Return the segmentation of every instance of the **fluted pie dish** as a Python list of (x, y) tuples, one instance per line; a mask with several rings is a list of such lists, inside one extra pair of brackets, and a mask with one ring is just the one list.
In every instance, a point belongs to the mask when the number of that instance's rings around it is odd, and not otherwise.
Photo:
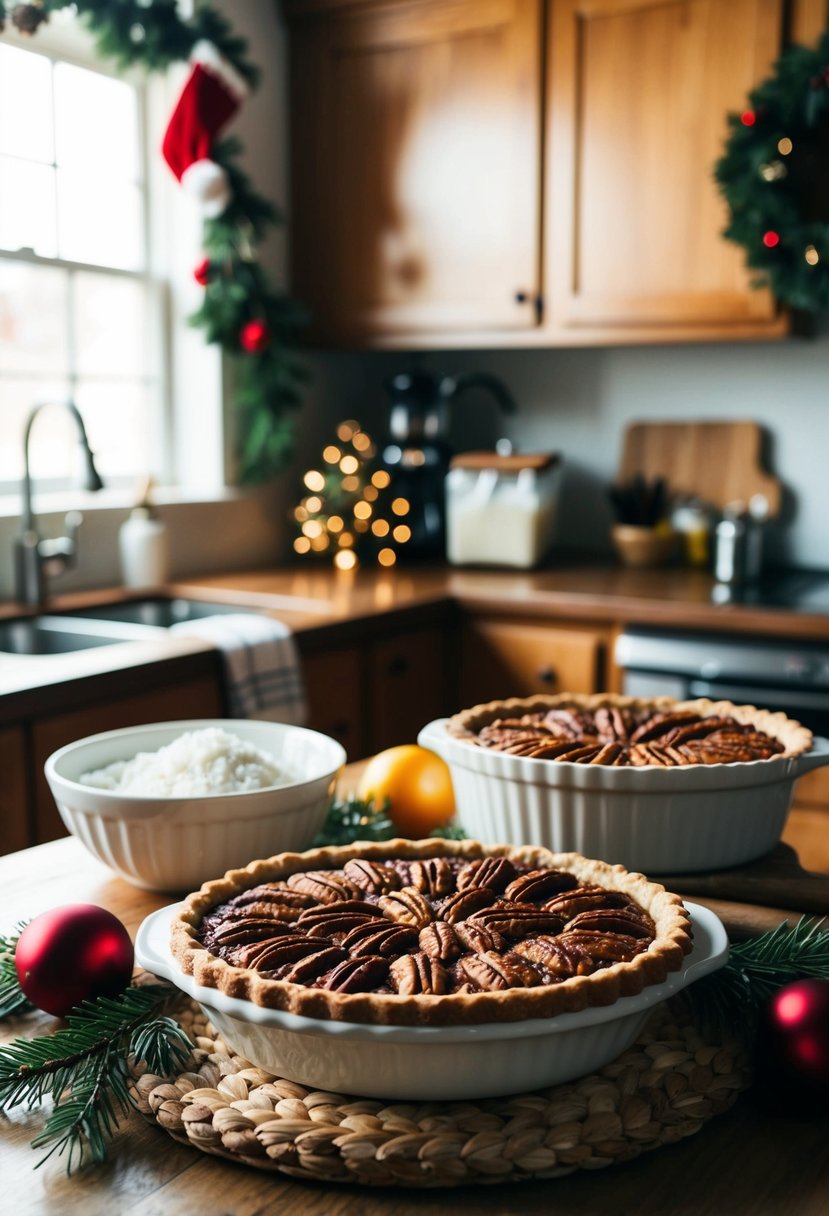
[(487, 847), (472, 841), (397, 841), (278, 855), (206, 884), (182, 904), (152, 915), (140, 929), (135, 948), (141, 965), (171, 980), (200, 1003), (228, 1041), (251, 1062), (310, 1086), (382, 1097), (432, 1099), (482, 1097), (558, 1083), (597, 1068), (630, 1045), (653, 1006), (725, 961), (728, 940), (716, 917), (638, 875), (575, 855), (555, 855), (538, 848)]
[(417, 742), (441, 755), (451, 768), (460, 825), (479, 840), (539, 844), (554, 850), (574, 851), (654, 874), (697, 872), (744, 863), (768, 852), (780, 839), (798, 776), (829, 761), (829, 743), (782, 713), (703, 699), (680, 702), (670, 698), (645, 699), (606, 694), (587, 696), (565, 694), (490, 702), (431, 723), (421, 731)]

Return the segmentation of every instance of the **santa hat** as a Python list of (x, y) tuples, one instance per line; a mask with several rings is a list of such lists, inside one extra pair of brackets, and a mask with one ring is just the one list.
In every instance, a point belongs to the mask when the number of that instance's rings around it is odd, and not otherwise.
[(210, 42), (202, 41), (195, 45), (190, 57), (192, 68), (167, 127), (162, 144), (164, 158), (183, 187), (200, 202), (203, 213), (209, 217), (219, 216), (232, 199), (225, 170), (210, 158), (214, 139), (236, 112), (249, 93), (245, 80)]

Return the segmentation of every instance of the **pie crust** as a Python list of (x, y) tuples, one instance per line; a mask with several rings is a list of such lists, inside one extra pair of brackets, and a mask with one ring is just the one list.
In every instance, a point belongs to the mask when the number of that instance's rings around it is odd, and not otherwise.
[[(541, 1018), (607, 1004), (660, 982), (680, 967), (692, 944), (690, 918), (679, 897), (642, 875), (573, 853), (553, 853), (546, 849), (436, 839), (416, 842), (402, 840), (315, 849), (302, 853), (285, 853), (227, 873), (188, 897), (172, 924), (171, 949), (180, 967), (200, 985), (255, 1004), (320, 1019), (360, 1023), (445, 1026)], [(508, 938), (492, 953), (463, 947), (463, 958), (474, 959), (468, 973), (475, 975), (493, 964), (503, 972), (505, 960), (517, 985), (497, 990), (480, 990), (477, 982), (464, 982), (459, 991), (432, 992), (408, 985), (395, 992), (390, 980), (380, 984), (382, 991), (342, 991), (322, 986), (327, 977), (298, 983), (231, 962), (206, 948), (202, 935), (215, 947), (211, 934), (233, 924), (223, 905), (262, 884), (286, 884), (292, 875), (300, 887), (318, 872), (335, 885), (344, 882), (342, 871), (347, 862), (366, 862), (368, 867), (397, 862), (400, 871), (421, 874), (434, 871), (419, 864), (433, 859), (447, 859), (440, 872), (453, 871), (453, 883), (468, 864), (481, 859), (506, 859), (522, 880), (527, 872), (556, 870), (575, 888), (602, 888), (595, 898), (617, 908), (647, 924), (649, 943), (636, 942), (637, 952), (627, 961), (600, 961), (590, 974), (572, 974), (562, 979), (540, 968), (538, 977), (513, 948), (544, 949), (563, 925), (525, 931), (522, 911), (513, 922), (507, 912), (517, 907), (501, 890), (486, 888), (496, 924)], [(494, 922), (479, 903), (443, 919), (444, 898), (458, 899), (457, 889), (448, 886), (439, 895), (429, 891), (421, 929), (432, 923), (459, 925), (468, 939), (470, 926)], [(407, 972), (429, 963), (416, 941), (397, 952), (398, 967)], [(338, 907), (327, 895), (308, 909), (313, 921)], [(522, 903), (531, 924), (537, 911), (543, 922), (543, 901)], [(386, 933), (398, 921), (391, 911), (376, 923)], [(413, 887), (406, 886), (398, 894), (419, 907)], [(614, 934), (612, 927), (592, 937), (586, 924), (588, 940)], [(236, 917), (247, 916), (247, 910), (235, 908)], [(619, 932), (620, 943), (633, 940)], [(342, 936), (333, 943), (341, 951)]]
[[(798, 722), (779, 712), (705, 698), (683, 701), (668, 697), (640, 698), (607, 693), (588, 695), (562, 694), (497, 700), (459, 712), (448, 720), (447, 731), (451, 737), (488, 749), (561, 763), (679, 767), (701, 764), (757, 762), (800, 755), (812, 748), (813, 734)], [(586, 728), (580, 736), (578, 717), (562, 731), (561, 739), (569, 737), (567, 749), (556, 755), (557, 734), (546, 740), (537, 737), (546, 727), (533, 727), (533, 719), (549, 714), (566, 716), (567, 711), (586, 717)], [(675, 737), (683, 732), (693, 734), (705, 727), (706, 719), (712, 719), (710, 735), (684, 743), (675, 743)], [(596, 729), (594, 717), (599, 710), (606, 710), (607, 730)], [(614, 730), (608, 719), (616, 711), (627, 729)], [(636, 728), (656, 742), (635, 744)], [(644, 730), (651, 720), (654, 731)]]

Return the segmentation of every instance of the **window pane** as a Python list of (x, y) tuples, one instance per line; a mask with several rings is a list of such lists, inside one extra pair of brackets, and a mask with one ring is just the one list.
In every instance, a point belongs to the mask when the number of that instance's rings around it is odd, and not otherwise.
[(54, 172), (52, 168), (0, 156), (0, 247), (13, 251), (30, 249), (41, 256), (54, 257), (56, 253), (55, 193)]
[(118, 183), (106, 178), (58, 169), (59, 252), (61, 257), (70, 260), (134, 270), (141, 269), (143, 256), (141, 192), (137, 187)]
[[(68, 385), (60, 380), (0, 378), (0, 481), (16, 483), (23, 477), (23, 438), (25, 422), (33, 405), (42, 401), (65, 400), (68, 395)], [(30, 444), (31, 471), (34, 477), (70, 479), (78, 475), (75, 462), (76, 432), (72, 419), (64, 409), (55, 408), (42, 411), (33, 426)]]
[(0, 46), (0, 153), (48, 163), (54, 162), (54, 148), (52, 126), (52, 85), (50, 61), (45, 56), (6, 46)]
[(100, 169), (105, 164), (108, 176), (123, 181), (137, 181), (140, 175), (139, 133), (137, 97), (135, 88), (119, 80), (65, 63), (56, 63), (54, 76), (55, 98), (56, 160), (61, 167)]
[(77, 371), (80, 376), (118, 376), (139, 378), (153, 374), (155, 370), (147, 322), (147, 287), (142, 283), (109, 275), (78, 272), (74, 277), (74, 305)]
[(95, 455), (96, 467), (105, 481), (147, 473), (157, 473), (161, 457), (156, 445), (151, 444), (151, 427), (155, 390), (139, 384), (113, 381), (109, 382), (80, 383), (74, 398), (84, 418), (91, 447)]
[(68, 367), (67, 316), (67, 275), (65, 271), (49, 267), (35, 266), (0, 258), (0, 372), (34, 373), (40, 376), (65, 375)]

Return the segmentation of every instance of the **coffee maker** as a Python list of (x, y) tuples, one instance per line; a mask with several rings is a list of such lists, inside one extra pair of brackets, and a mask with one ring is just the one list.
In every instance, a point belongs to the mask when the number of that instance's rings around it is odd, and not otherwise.
[(387, 433), (381, 447), (381, 462), (391, 476), (396, 495), (406, 499), (410, 506), (407, 518), (412, 534), (405, 548), (406, 556), (441, 558), (445, 552), (445, 479), (453, 451), (449, 441), (449, 421), (451, 412), (461, 395), (472, 389), (482, 389), (490, 395), (504, 413), (515, 413), (516, 406), (511, 394), (497, 377), (481, 372), (469, 372), (454, 376), (441, 377), (429, 371), (418, 370), (394, 375), (383, 383), (390, 396)]

